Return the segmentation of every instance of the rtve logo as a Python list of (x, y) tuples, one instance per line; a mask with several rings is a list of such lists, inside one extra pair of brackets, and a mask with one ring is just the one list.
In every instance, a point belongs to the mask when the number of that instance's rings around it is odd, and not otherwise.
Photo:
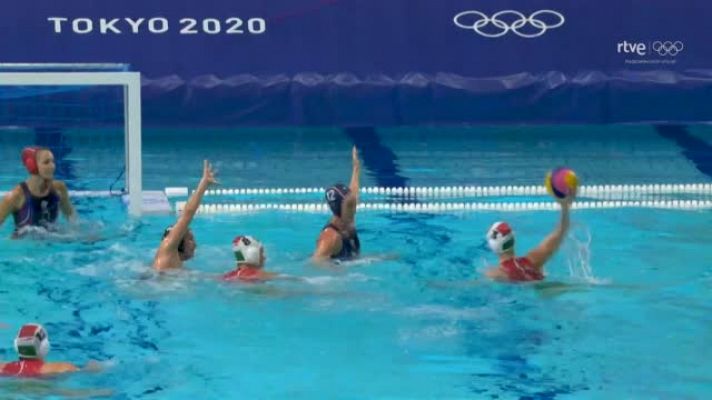
[(647, 53), (647, 48), (645, 43), (637, 42), (630, 42), (624, 41), (617, 44), (617, 53), (622, 54), (620, 53), (627, 54), (636, 54), (640, 56), (645, 56)]
[(649, 45), (643, 42), (632, 42), (625, 41), (617, 43), (617, 52), (620, 54), (635, 54), (642, 57), (648, 55), (650, 51), (662, 57), (670, 56), (673, 57), (678, 55), (684, 48), (684, 43), (681, 41), (654, 41)]

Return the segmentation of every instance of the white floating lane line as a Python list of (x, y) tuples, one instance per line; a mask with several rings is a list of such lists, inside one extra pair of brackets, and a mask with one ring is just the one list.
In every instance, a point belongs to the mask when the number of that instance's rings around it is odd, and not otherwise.
[[(78, 198), (100, 198), (117, 197), (127, 194), (120, 191), (115, 191), (111, 192), (107, 191), (78, 191), (70, 190), (69, 193), (70, 199), (71, 197)], [(9, 193), (8, 191), (0, 191), (0, 198), (3, 197)]]
[[(504, 202), (470, 203), (362, 203), (357, 207), (361, 211), (418, 212), (432, 213), (437, 212), (460, 212), (483, 211), (515, 212), (522, 211), (538, 211), (559, 210), (559, 204), (550, 200), (549, 202)], [(228, 204), (204, 204), (199, 207), (198, 213), (205, 214), (228, 214), (251, 213), (267, 210), (306, 213), (328, 213), (328, 207), (322, 203), (294, 203), (286, 204), (264, 203), (230, 203)], [(632, 208), (649, 208), (687, 210), (697, 210), (712, 209), (712, 200), (642, 200), (640, 201), (577, 201), (572, 204), (572, 209), (609, 209)], [(176, 202), (176, 212), (181, 213), (186, 203), (185, 201)]]
[[(390, 196), (394, 195), (428, 197), (457, 196), (478, 197), (507, 196), (538, 196), (547, 194), (545, 188), (541, 185), (529, 186), (461, 186), (439, 187), (366, 187), (361, 189), (361, 193)], [(620, 195), (676, 194), (699, 194), (712, 195), (712, 183), (696, 183), (692, 184), (653, 184), (631, 185), (597, 185), (581, 186), (577, 194), (582, 197), (597, 197), (611, 194)], [(215, 189), (206, 191), (206, 196), (255, 195), (323, 194), (324, 188), (251, 188)], [(80, 191), (73, 190), (69, 191), (70, 197), (81, 197), (96, 198), (117, 196), (126, 194), (118, 191)], [(166, 187), (164, 191), (167, 197), (186, 197), (192, 192), (186, 187)], [(9, 191), (0, 191), (0, 197), (5, 196)]]
[[(360, 192), (367, 194), (429, 197), (454, 196), (482, 197), (499, 196), (532, 196), (547, 195), (546, 189), (541, 185), (531, 185), (527, 186), (460, 186), (438, 187), (363, 187)], [(712, 183), (694, 183), (690, 184), (646, 184), (596, 185), (580, 186), (578, 195), (584, 197), (595, 197), (613, 194), (618, 195), (675, 194), (712, 194)], [(214, 189), (206, 191), (205, 196), (256, 195), (314, 194), (322, 194), (325, 189), (301, 187), (302, 188), (226, 188)], [(166, 194), (170, 197), (187, 196), (188, 188), (166, 188)]]

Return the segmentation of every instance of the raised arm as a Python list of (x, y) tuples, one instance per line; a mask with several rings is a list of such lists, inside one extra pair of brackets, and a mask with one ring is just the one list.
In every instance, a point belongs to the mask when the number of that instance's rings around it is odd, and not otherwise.
[(559, 202), (561, 206), (560, 220), (554, 231), (547, 236), (538, 246), (527, 254), (527, 258), (536, 266), (540, 267), (544, 265), (549, 259), (559, 248), (569, 228), (570, 223), (569, 218), (571, 203), (573, 200), (573, 196), (572, 196)]
[(189, 199), (182, 213), (177, 222), (163, 241), (162, 247), (167, 246), (172, 249), (177, 249), (183, 237), (187, 231), (191, 222), (199, 207), (205, 192), (210, 185), (218, 183), (214, 176), (210, 163), (204, 159), (203, 175), (195, 191)]
[(358, 149), (353, 145), (352, 152), (352, 175), (349, 188), (351, 192), (355, 195), (357, 200), (358, 200), (359, 191), (360, 187), (360, 163)]
[(344, 220), (353, 223), (358, 205), (360, 185), (360, 162), (357, 148), (354, 146), (352, 150), (352, 175), (349, 187), (350, 193), (345, 199), (342, 217)]

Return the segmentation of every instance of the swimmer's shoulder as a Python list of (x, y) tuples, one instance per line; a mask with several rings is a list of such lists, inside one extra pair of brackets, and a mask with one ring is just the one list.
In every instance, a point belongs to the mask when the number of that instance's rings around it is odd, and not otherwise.
[(175, 261), (171, 250), (164, 248), (162, 244), (159, 248), (155, 257), (152, 264), (152, 268), (157, 272), (161, 272), (169, 270), (181, 268), (182, 266), (182, 262), (178, 257)]
[(10, 191), (5, 195), (2, 201), (16, 208), (21, 207), (24, 202), (24, 192), (22, 189), (21, 185), (18, 184)]
[(321, 232), (319, 237), (317, 241), (317, 254), (322, 257), (330, 257), (335, 254), (337, 254), (341, 251), (342, 243), (341, 237), (340, 233), (333, 228), (329, 229), (324, 228)]
[(54, 191), (64, 197), (64, 196), (68, 196), (68, 189), (65, 182), (56, 180), (52, 181), (52, 187)]
[(238, 279), (238, 274), (239, 270), (237, 269), (233, 269), (218, 276), (218, 279), (222, 281), (233, 281)]
[(319, 238), (320, 240), (326, 236), (332, 237), (339, 236), (340, 238), (340, 233), (336, 227), (335, 228), (332, 224), (328, 224), (324, 226), (320, 232)]

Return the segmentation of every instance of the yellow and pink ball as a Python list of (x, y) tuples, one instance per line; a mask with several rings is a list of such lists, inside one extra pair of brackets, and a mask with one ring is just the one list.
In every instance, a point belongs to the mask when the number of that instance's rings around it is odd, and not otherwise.
[(545, 185), (549, 194), (559, 199), (563, 199), (575, 193), (578, 186), (578, 179), (574, 171), (569, 168), (561, 167), (553, 170), (548, 173), (545, 179)]

